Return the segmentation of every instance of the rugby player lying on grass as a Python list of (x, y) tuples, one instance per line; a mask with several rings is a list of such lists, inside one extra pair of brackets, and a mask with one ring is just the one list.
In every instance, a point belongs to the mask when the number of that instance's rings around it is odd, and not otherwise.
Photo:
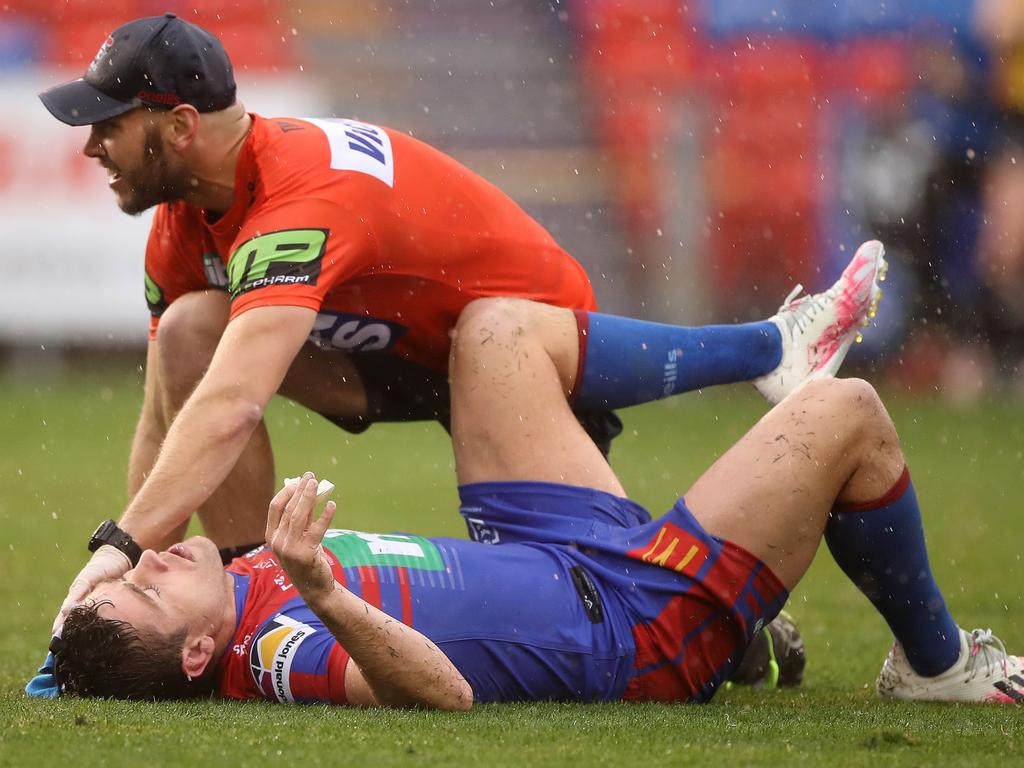
[[(687, 329), (623, 318), (575, 313), (578, 327), (578, 380), (570, 399), (574, 405), (589, 404), (604, 408), (634, 404), (682, 392), (702, 384), (692, 377), (697, 369), (709, 373), (714, 366), (700, 360), (713, 340), (696, 335), (687, 338)], [(884, 250), (878, 241), (863, 243), (837, 282), (824, 293), (795, 298), (795, 290), (772, 320), (783, 342), (780, 361), (772, 373), (755, 381), (756, 386), (773, 404), (808, 378), (834, 375), (863, 325), (867, 323), (880, 296), (879, 284), (885, 269)], [(782, 613), (758, 634), (730, 679), (734, 682), (782, 686), (800, 684), (804, 662), (802, 642), (790, 618)], [(54, 626), (60, 626), (67, 611), (88, 595), (98, 583), (119, 578), (137, 562), (143, 549), (110, 520), (101, 525), (89, 546), (107, 562), (116, 562), (116, 569), (99, 568), (83, 585), (76, 580), (80, 594), (74, 599), (69, 595)], [(25, 690), (32, 695), (47, 697), (56, 695), (51, 654)], [(527, 302), (516, 305), (520, 312), (536, 313), (542, 310)], [(568, 322), (569, 310), (560, 310), (564, 322)], [(184, 519), (173, 522), (176, 529), (183, 527)], [(221, 550), (222, 562), (232, 560)], [(526, 322), (524, 328), (533, 328), (538, 323)], [(597, 443), (604, 453), (608, 445)]]
[(123, 579), (102, 584), (70, 614), (55, 648), (57, 682), (66, 694), (139, 698), (202, 696), (462, 709), (477, 701), (548, 700), (608, 700), (707, 701), (730, 671), (755, 631), (773, 618), (807, 569), (823, 536), (840, 567), (874, 604), (897, 638), (877, 680), (880, 695), (904, 699), (1016, 703), (1024, 700), (1024, 665), (987, 630), (960, 631), (930, 573), (917, 501), (894, 426), (871, 385), (856, 379), (811, 381), (785, 398), (706, 471), (672, 509), (654, 521), (631, 500), (566, 403), (578, 373), (577, 328), (561, 311), (512, 300), (487, 300), (470, 305), (459, 320), (451, 355), (452, 431), (463, 513), (477, 541), (332, 531), (333, 503), (315, 520), (315, 477), (278, 492), (269, 509), (266, 548), (237, 559), (223, 571), (215, 544), (200, 536), (160, 553), (149, 551)]

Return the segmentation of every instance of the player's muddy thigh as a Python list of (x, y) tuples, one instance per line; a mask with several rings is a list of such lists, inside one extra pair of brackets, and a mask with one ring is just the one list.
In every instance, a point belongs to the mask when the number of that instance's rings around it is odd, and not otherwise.
[(452, 407), (452, 437), (459, 483), (498, 481), (543, 481), (591, 487), (622, 496), (626, 495), (609, 465), (571, 411), (565, 395), (573, 387), (578, 356), (578, 331), (573, 311), (516, 299), (489, 299), (472, 302), (462, 312), (453, 335), (450, 364)]
[(830, 511), (836, 503), (858, 503), (881, 498), (894, 486), (905, 465), (895, 428), (871, 384), (858, 379), (827, 379), (807, 383), (776, 406), (701, 476), (685, 496), (688, 507), (708, 532), (743, 546), (769, 565), (788, 588), (794, 587), (809, 566), (821, 540)]

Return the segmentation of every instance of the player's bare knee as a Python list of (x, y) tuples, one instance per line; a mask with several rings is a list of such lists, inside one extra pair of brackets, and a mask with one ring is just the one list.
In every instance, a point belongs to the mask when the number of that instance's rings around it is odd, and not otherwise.
[(873, 385), (860, 379), (853, 379), (857, 384), (850, 406), (858, 421), (859, 428), (858, 435), (865, 454), (879, 459), (887, 463), (902, 463), (902, 451), (897, 430), (888, 412)]
[(837, 438), (849, 444), (852, 451), (876, 454), (880, 452), (887, 454), (899, 451), (899, 441), (895, 427), (874, 386), (865, 380), (856, 378), (828, 379), (813, 382), (804, 388), (813, 396), (821, 398), (830, 412), (834, 414), (833, 427)]
[(517, 324), (521, 325), (529, 321), (530, 316), (529, 309), (531, 302), (508, 297), (486, 297), (476, 299), (468, 303), (462, 311), (456, 325), (456, 331), (477, 330), (484, 328), (500, 329)]
[(881, 404), (872, 386), (863, 380), (847, 378), (842, 379), (828, 378), (808, 382), (793, 394), (794, 399), (790, 406), (795, 412), (826, 422), (828, 431), (832, 434), (834, 439), (847, 443), (854, 442), (875, 420)]
[(875, 431), (892, 427), (892, 422), (874, 386), (865, 380), (857, 378), (835, 380), (842, 383), (846, 404), (850, 409), (850, 413), (869, 431)]
[(496, 345), (506, 349), (524, 335), (530, 319), (528, 308), (530, 302), (502, 297), (490, 297), (475, 300), (466, 305), (460, 315), (452, 335), (452, 350), (453, 358), (456, 362), (461, 355), (470, 353), (479, 356), (481, 346)]

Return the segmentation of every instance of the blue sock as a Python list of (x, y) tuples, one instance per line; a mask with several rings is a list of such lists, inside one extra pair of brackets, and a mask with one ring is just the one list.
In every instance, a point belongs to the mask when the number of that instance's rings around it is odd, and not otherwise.
[(930, 569), (918, 503), (908, 469), (903, 474), (890, 492), (880, 499), (865, 504), (847, 505), (835, 508), (825, 530), (825, 539), (836, 562), (856, 586), (867, 596), (884, 618), (902, 646), (913, 669), (922, 676), (934, 676), (950, 668), (960, 656), (960, 639), (958, 626), (950, 614)]
[(576, 316), (580, 331), (580, 367), (572, 399), (573, 406), (585, 409), (613, 409), (644, 403), (679, 393), (719, 384), (750, 380), (770, 372), (779, 364), (782, 352), (781, 335), (776, 325), (770, 321), (720, 326), (682, 327), (578, 310)]

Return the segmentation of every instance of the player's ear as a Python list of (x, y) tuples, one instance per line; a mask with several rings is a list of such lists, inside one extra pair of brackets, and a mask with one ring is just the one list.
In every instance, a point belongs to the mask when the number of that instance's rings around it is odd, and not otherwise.
[(195, 679), (200, 678), (213, 659), (215, 650), (215, 642), (213, 638), (207, 635), (188, 637), (182, 650), (182, 670), (188, 677)]

